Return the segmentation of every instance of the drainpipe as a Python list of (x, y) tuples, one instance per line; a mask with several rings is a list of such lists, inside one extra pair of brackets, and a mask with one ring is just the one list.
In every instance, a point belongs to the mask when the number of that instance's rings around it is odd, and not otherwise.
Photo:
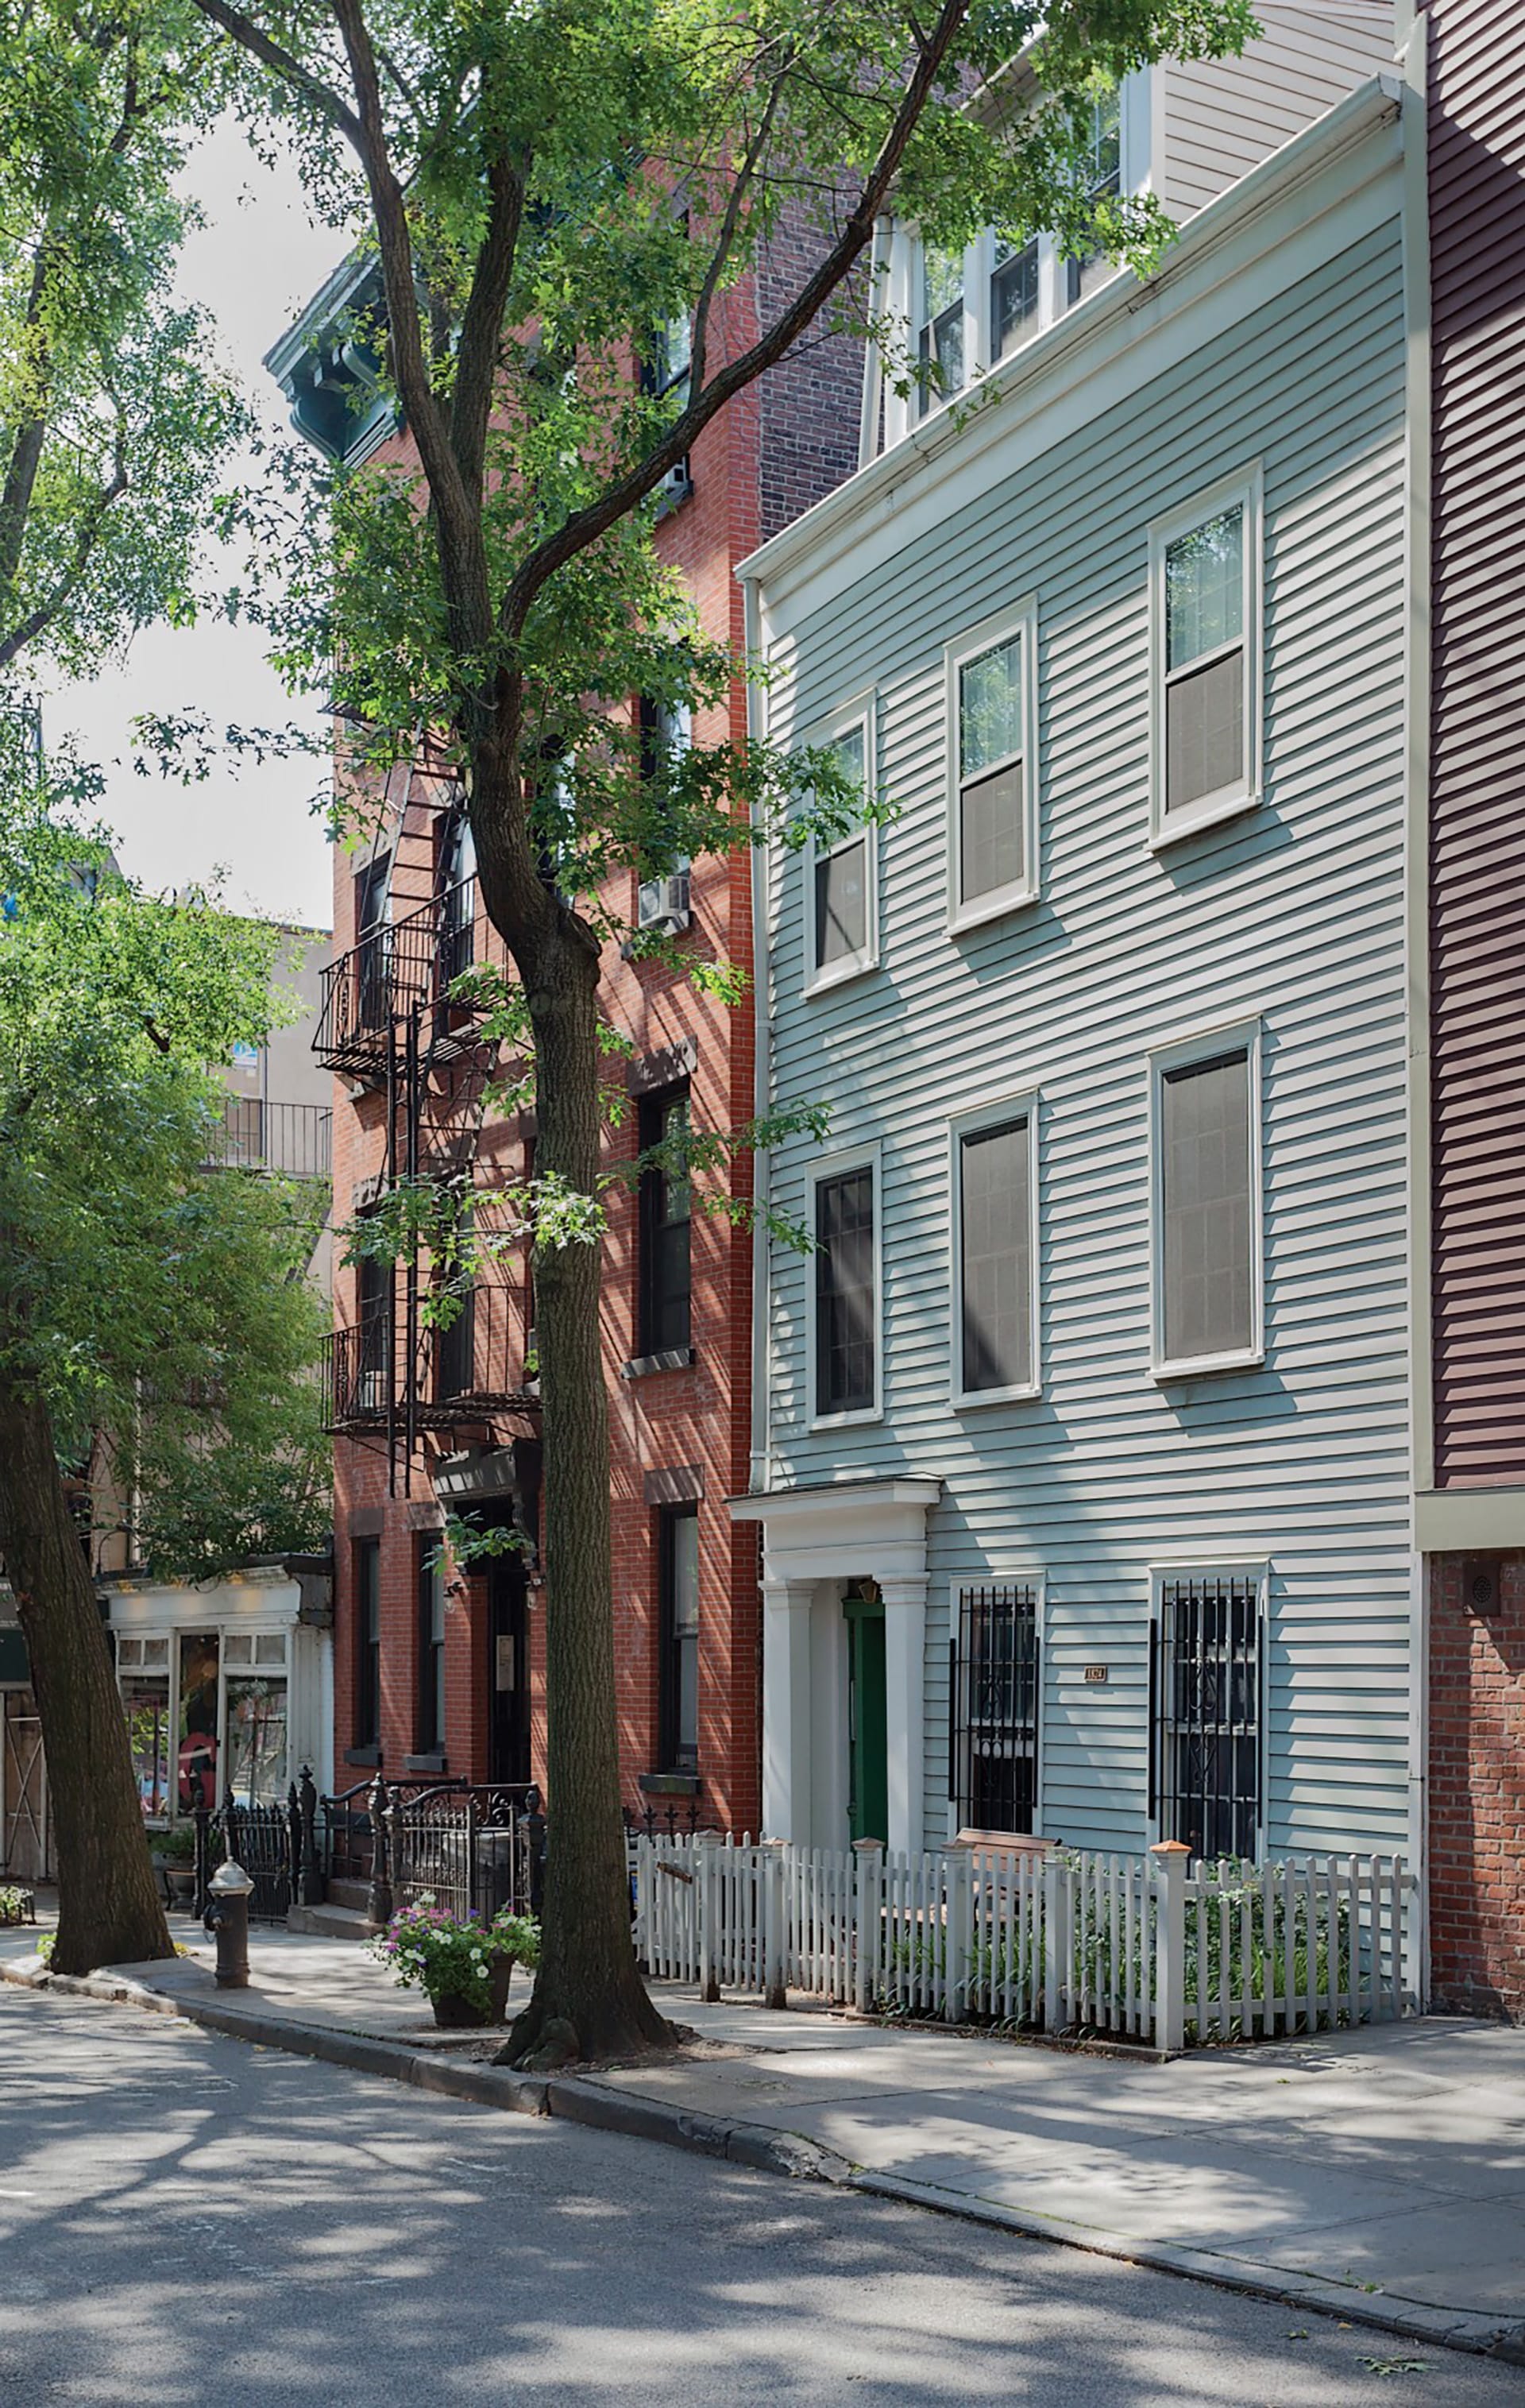
[[(767, 1235), (762, 1214), (771, 1188), (770, 1153), (764, 1148), (754, 1156), (754, 1221), (752, 1253), (751, 1410), (749, 1490), (766, 1490), (771, 1452), (771, 1414), (767, 1374), (768, 1361), (769, 1263)], [(768, 926), (768, 850), (754, 840), (750, 857), (754, 1010), (754, 1114), (761, 1120), (768, 1111), (771, 1094)], [(748, 663), (762, 659), (761, 598), (755, 580), (743, 578), (745, 643)], [(766, 735), (766, 696), (757, 682), (748, 682), (747, 695), (748, 740), (761, 742)]]

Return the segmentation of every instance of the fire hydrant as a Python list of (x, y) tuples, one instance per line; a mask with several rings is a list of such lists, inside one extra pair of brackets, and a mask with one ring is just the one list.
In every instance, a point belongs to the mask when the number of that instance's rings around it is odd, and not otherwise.
[(248, 1946), (249, 1899), (254, 1885), (249, 1875), (231, 1857), (219, 1868), (208, 1884), (209, 1902), (204, 1917), (205, 1928), (216, 1936), (215, 1981), (218, 1986), (249, 1986), (249, 1975)]

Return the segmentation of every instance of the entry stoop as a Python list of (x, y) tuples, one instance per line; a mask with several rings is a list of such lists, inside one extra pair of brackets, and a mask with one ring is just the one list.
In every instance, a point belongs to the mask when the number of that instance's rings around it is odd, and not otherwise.
[(363, 1909), (346, 1905), (331, 1900), (315, 1907), (293, 1906), (287, 1912), (286, 1928), (292, 1932), (361, 1941), (370, 1937), (380, 1928)]

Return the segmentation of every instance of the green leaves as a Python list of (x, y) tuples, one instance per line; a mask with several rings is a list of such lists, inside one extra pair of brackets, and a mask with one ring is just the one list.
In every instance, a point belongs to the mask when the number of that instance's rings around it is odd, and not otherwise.
[(306, 1184), (209, 1168), (227, 1095), (207, 1066), (229, 1059), (235, 1043), (262, 1039), (282, 1007), (269, 994), (276, 931), (235, 919), (204, 896), (170, 903), (142, 894), (119, 876), (103, 844), (48, 791), (28, 788), (12, 758), (14, 808), (0, 837), (0, 1366), (10, 1383), (45, 1398), (65, 1454), (101, 1445), (121, 1494), (139, 1493), (141, 1538), (156, 1568), (203, 1571), (255, 1548), (313, 1545), (328, 1526), (326, 1457), (314, 1370), (327, 1314), (304, 1277), (323, 1211)]

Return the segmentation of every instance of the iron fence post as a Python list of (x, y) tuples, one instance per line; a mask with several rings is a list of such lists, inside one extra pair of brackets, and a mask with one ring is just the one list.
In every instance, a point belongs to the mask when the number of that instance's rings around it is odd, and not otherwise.
[(390, 1790), (387, 1813), (389, 1883), (392, 1912), (409, 1902), (405, 1894), (410, 1884), (412, 1869), (408, 1863), (407, 1828), (404, 1800), (400, 1788), (394, 1784)]
[(541, 1810), (540, 1792), (533, 1784), (526, 1793), (526, 1828), (528, 1835), (529, 1872), (529, 1910), (537, 1918), (543, 1912), (545, 1874), (549, 1844), (548, 1821)]
[(300, 1800), (296, 1784), (293, 1780), (289, 1785), (287, 1810), (288, 1847), (288, 1885), (290, 1903), (295, 1903), (299, 1901), (302, 1856), (302, 1820)]
[(193, 1808), (193, 1820), (195, 1842), (192, 1911), (199, 1917), (205, 1914), (207, 1901), (209, 1839), (208, 1830), (209, 1812), (199, 1791)]
[(387, 1792), (379, 1771), (368, 1794), (367, 1804), (372, 1828), (372, 1859), (367, 1908), (368, 1918), (375, 1926), (383, 1927), (390, 1922), (392, 1911), (392, 1894), (388, 1875)]
[(321, 1903), (325, 1885), (316, 1840), (316, 1814), (318, 1797), (310, 1768), (303, 1766), (298, 1791), (301, 1824), (301, 1850), (299, 1870), (299, 1901), (307, 1908)]

